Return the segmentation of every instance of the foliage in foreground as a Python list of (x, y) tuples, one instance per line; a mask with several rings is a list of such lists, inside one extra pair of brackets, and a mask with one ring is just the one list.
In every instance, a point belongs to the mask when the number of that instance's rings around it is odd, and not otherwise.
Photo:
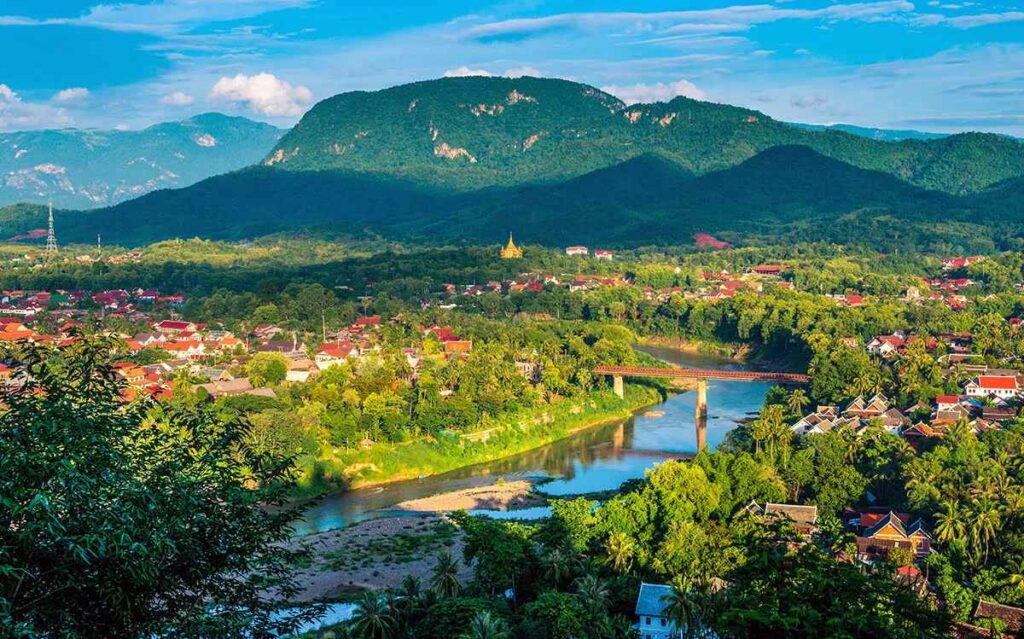
[(290, 460), (254, 451), (245, 444), (249, 426), (243, 419), (218, 419), (208, 406), (162, 407), (144, 403), (124, 404), (107, 355), (115, 345), (107, 339), (82, 339), (61, 351), (29, 344), (3, 356), (14, 364), (14, 385), (3, 388), (0, 418), (0, 624), (6, 637), (153, 637), (157, 636), (264, 637), (291, 629), (299, 618), (276, 618), (274, 611), (296, 589), (287, 569), (301, 553), (284, 547), (297, 511), (282, 501), (290, 482)]

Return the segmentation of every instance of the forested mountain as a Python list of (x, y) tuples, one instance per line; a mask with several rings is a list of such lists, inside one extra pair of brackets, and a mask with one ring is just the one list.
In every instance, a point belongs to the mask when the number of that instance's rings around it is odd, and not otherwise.
[(885, 172), (922, 188), (960, 194), (977, 191), (1005, 179), (1024, 175), (1024, 144), (1004, 136), (975, 133), (954, 135), (932, 140), (908, 139), (891, 143), (835, 130), (812, 130), (779, 122), (753, 110), (678, 97), (667, 103), (626, 105), (616, 98), (587, 85), (556, 79), (464, 77), (425, 81), (374, 92), (349, 92), (329, 98), (315, 105), (263, 161), (270, 166), (295, 170), (345, 169), (401, 176), (419, 183), (466, 189), (555, 181), (575, 177), (648, 153), (656, 153), (697, 174), (728, 168), (774, 146), (801, 145), (861, 168)]
[[(562, 182), (464, 192), (438, 189), (398, 178), (345, 171), (282, 171), (266, 167), (256, 167), (205, 180), (186, 189), (159, 191), (110, 208), (82, 212), (58, 211), (57, 232), (60, 241), (92, 242), (98, 232), (110, 243), (133, 245), (171, 237), (248, 238), (279, 232), (307, 231), (355, 235), (368, 232), (410, 241), (496, 243), (510, 230), (523, 241), (552, 245), (599, 242), (620, 245), (687, 243), (695, 232), (732, 233), (741, 238), (782, 233), (790, 225), (804, 225), (804, 232), (826, 241), (839, 231), (867, 244), (893, 239), (870, 234), (878, 219), (897, 220), (905, 227), (938, 219), (976, 223), (1024, 220), (1018, 199), (1006, 202), (1001, 193), (1017, 184), (1012, 181), (968, 198), (921, 189), (881, 172), (864, 170), (826, 157), (804, 146), (771, 148), (734, 167), (697, 176), (662, 156), (645, 155)], [(46, 224), (43, 207), (7, 207), (0, 216), (0, 235), (9, 237)], [(997, 210), (990, 203), (995, 200), (1006, 204)]]
[(0, 205), (21, 202), (53, 203), (61, 207), (89, 208), (115, 204), (157, 189), (187, 186), (207, 177), (238, 169), (256, 162), (271, 149), (283, 132), (275, 127), (243, 118), (208, 113), (179, 122), (162, 123), (137, 131), (67, 129), (0, 133)]
[[(272, 233), (305, 231), (353, 235), (376, 233), (413, 242), (494, 242), (510, 231), (524, 241), (551, 244), (597, 242), (618, 245), (685, 243), (697, 232), (728, 233), (741, 242), (767, 236), (868, 243), (886, 249), (903, 248), (910, 237), (919, 247), (931, 243), (940, 228), (943, 246), (967, 236), (1000, 247), (1024, 228), (1024, 144), (999, 135), (965, 134), (924, 141), (881, 142), (839, 131), (814, 131), (778, 122), (750, 110), (680, 98), (664, 104), (626, 106), (612, 96), (573, 82), (527, 78), (456, 78), (407, 85), (372, 93), (345, 93), (319, 103), (286, 135), (262, 164), (210, 178), (183, 189), (157, 191), (111, 207), (84, 212), (58, 212), (58, 239), (93, 243), (98, 232), (106, 242), (130, 245), (173, 237), (250, 238)], [(0, 237), (13, 237), (46, 226), (42, 208), (14, 207), (0, 212)]]

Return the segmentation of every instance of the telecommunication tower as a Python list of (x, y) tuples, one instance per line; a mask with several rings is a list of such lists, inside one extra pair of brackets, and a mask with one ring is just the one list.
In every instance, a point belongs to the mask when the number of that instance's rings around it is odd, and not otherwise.
[(49, 206), (48, 227), (48, 231), (46, 247), (46, 253), (49, 255), (56, 254), (58, 250), (54, 228), (54, 221), (52, 203)]

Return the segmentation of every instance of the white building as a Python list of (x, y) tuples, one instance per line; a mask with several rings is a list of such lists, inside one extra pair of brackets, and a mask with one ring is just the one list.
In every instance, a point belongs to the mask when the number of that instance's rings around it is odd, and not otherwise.
[(966, 384), (965, 389), (966, 395), (970, 397), (988, 397), (993, 396), (1004, 400), (1016, 398), (1020, 391), (1017, 378), (1014, 376), (1000, 376), (984, 375), (975, 378)]
[(637, 621), (634, 627), (640, 639), (666, 639), (670, 637), (681, 637), (682, 633), (675, 628), (675, 624), (669, 619), (666, 610), (668, 606), (668, 598), (672, 595), (673, 589), (667, 585), (642, 583), (637, 600), (635, 612)]
[(585, 246), (570, 246), (565, 249), (566, 255), (573, 256), (585, 256), (589, 254), (589, 249)]

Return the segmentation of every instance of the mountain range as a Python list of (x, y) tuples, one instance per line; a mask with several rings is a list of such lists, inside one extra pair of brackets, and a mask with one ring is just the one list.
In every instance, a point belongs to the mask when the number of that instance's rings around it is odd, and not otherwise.
[(801, 145), (860, 168), (885, 172), (922, 188), (960, 194), (977, 191), (1005, 179), (1024, 174), (1024, 145), (1003, 135), (967, 133), (930, 140), (905, 139), (894, 144), (836, 130), (815, 131), (774, 120), (757, 111), (678, 97), (666, 103), (626, 105), (612, 95), (579, 83), (556, 79), (464, 77), (419, 82), (374, 92), (349, 92), (326, 99), (314, 106), (263, 161), (266, 165), (289, 170), (346, 170), (388, 174), (443, 188), (473, 189), (568, 179), (648, 153), (662, 155), (697, 175), (734, 166), (773, 146)]
[(902, 130), (867, 127), (841, 123), (837, 124), (823, 125), (796, 123), (789, 123), (794, 126), (816, 131), (832, 130), (845, 132), (879, 141), (894, 142), (906, 140), (932, 140), (948, 137), (949, 134), (919, 131), (906, 129)]
[(0, 205), (22, 202), (52, 203), (58, 207), (90, 208), (115, 204), (158, 189), (188, 186), (202, 179), (244, 167), (259, 161), (284, 133), (280, 129), (244, 118), (208, 113), (178, 122), (161, 123), (139, 131), (71, 129), (0, 133)]
[[(628, 105), (592, 87), (562, 80), (476, 77), (427, 81), (379, 91), (341, 94), (318, 103), (254, 166), (209, 178), (186, 188), (161, 190), (112, 206), (90, 211), (61, 211), (58, 216), (58, 238), (89, 242), (100, 232), (107, 242), (132, 245), (169, 237), (249, 238), (277, 232), (372, 233), (419, 242), (494, 242), (511, 230), (521, 240), (549, 244), (588, 242), (620, 245), (686, 243), (694, 232), (726, 233), (755, 242), (760, 235), (871, 243), (891, 250), (912, 241), (968, 242), (1007, 243), (1024, 223), (1024, 144), (1004, 136), (974, 133), (887, 142), (837, 130), (814, 130), (782, 123), (749, 109), (679, 98), (666, 103)], [(43, 225), (44, 213), (37, 207), (11, 207), (0, 218), (0, 235), (9, 237)]]

